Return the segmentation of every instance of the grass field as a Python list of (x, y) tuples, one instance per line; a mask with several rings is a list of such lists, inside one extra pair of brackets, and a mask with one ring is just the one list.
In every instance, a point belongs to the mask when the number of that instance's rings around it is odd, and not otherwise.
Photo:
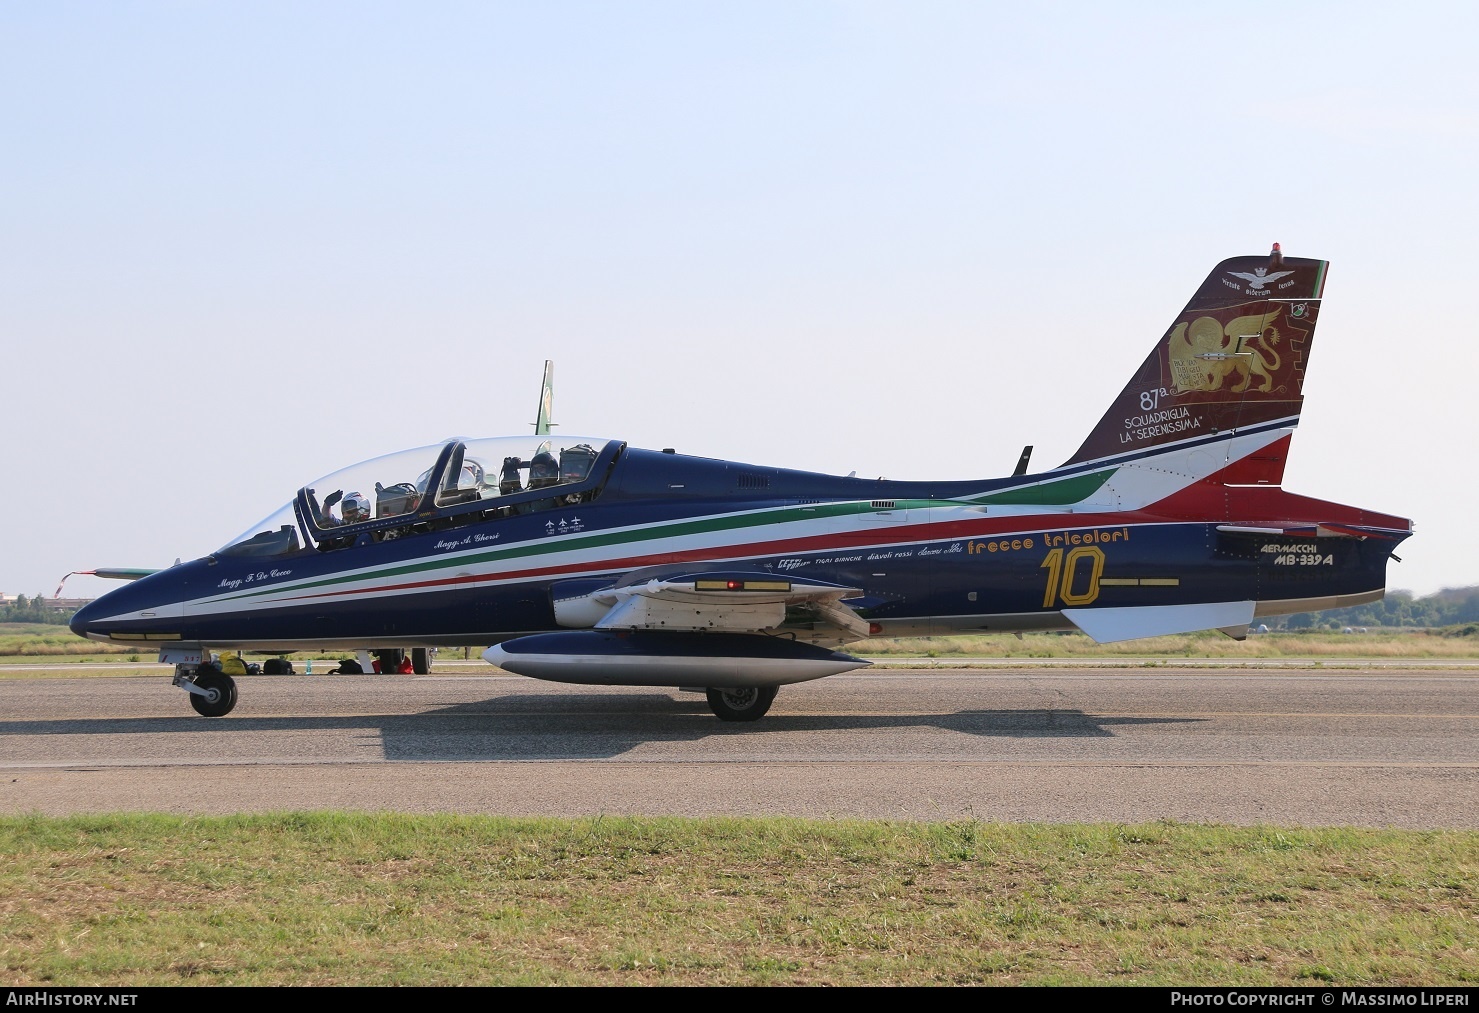
[(550, 819), (372, 814), (289, 814), (206, 818), (147, 816), (0, 819), (0, 959), (9, 985), (292, 984), (348, 985), (547, 984), (808, 984), (1473, 985), (1479, 981), (1479, 833), (1233, 828), (1182, 825), (1064, 826), (755, 819)]
[(0, 623), (0, 664), (34, 663), (54, 660), (69, 663), (115, 662), (130, 661), (155, 661), (157, 650), (102, 644), (79, 637), (64, 626), (34, 623)]

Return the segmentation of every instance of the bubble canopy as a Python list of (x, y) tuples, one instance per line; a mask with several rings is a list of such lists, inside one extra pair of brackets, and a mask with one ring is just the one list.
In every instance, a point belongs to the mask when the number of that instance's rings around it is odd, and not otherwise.
[(585, 484), (597, 459), (613, 441), (570, 436), (524, 436), (466, 440), (460, 439), (385, 455), (333, 472), (302, 487), (296, 500), (288, 503), (219, 549), (217, 555), (276, 555), (300, 549), (300, 538), (323, 545), (323, 533), (368, 525), (378, 530), (393, 528), (398, 518), (409, 524), (445, 509), (476, 503), (497, 509), (500, 500), (517, 496), (522, 503), (530, 490), (554, 489)]

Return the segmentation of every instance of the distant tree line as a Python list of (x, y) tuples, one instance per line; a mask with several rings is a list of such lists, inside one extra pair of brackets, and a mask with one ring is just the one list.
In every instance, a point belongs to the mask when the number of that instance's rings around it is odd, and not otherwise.
[(75, 613), (76, 609), (57, 610), (47, 605), (44, 597), (38, 594), (29, 598), (22, 594), (17, 596), (13, 604), (0, 607), (0, 622), (25, 623), (37, 623), (59, 625), (66, 625)]
[(1340, 609), (1278, 617), (1265, 621), (1270, 630), (1340, 629), (1346, 627), (1393, 627), (1432, 628), (1479, 623), (1479, 587), (1448, 589), (1420, 598), (1402, 590), (1389, 591), (1383, 599), (1369, 604)]

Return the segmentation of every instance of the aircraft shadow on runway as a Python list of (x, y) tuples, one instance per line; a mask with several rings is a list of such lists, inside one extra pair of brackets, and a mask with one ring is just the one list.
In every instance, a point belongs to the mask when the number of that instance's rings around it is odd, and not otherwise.
[[(702, 696), (622, 693), (567, 696), (513, 695), (404, 715), (305, 716), (255, 718), (241, 714), (224, 719), (137, 717), (0, 721), (0, 736), (105, 735), (208, 735), (222, 738), (222, 745), (210, 751), (209, 760), (255, 760), (251, 750), (230, 747), (224, 740), (242, 735), (313, 731), (349, 736), (358, 731), (378, 733), (385, 761), (497, 761), (598, 759), (616, 757), (644, 745), (722, 739), (729, 759), (738, 741), (755, 741), (755, 759), (763, 760), (790, 744), (791, 736), (937, 728), (970, 736), (1030, 739), (1114, 737), (1115, 726), (1200, 723), (1203, 719), (1089, 714), (1075, 709), (963, 710), (950, 713), (900, 715), (772, 713), (755, 724), (724, 723), (713, 716)], [(272, 749), (274, 759), (281, 759), (281, 747)]]

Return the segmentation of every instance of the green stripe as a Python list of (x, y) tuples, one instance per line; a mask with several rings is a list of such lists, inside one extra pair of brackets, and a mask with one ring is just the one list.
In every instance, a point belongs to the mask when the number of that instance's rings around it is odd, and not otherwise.
[[(786, 507), (752, 514), (732, 514), (661, 524), (629, 531), (595, 534), (577, 537), (568, 535), (544, 541), (525, 542), (514, 546), (396, 566), (350, 576), (335, 576), (300, 584), (284, 584), (237, 594), (217, 601), (228, 602), (365, 580), (382, 579), (520, 557), (590, 549), (613, 545), (719, 531), (768, 526), (799, 520), (809, 520), (879, 512), (868, 501)], [(893, 500), (898, 510), (931, 506), (930, 500)]]
[(1104, 471), (987, 495), (974, 498), (974, 502), (992, 504), (1060, 505), (1078, 503), (1098, 490), (1118, 469), (1112, 468)]

